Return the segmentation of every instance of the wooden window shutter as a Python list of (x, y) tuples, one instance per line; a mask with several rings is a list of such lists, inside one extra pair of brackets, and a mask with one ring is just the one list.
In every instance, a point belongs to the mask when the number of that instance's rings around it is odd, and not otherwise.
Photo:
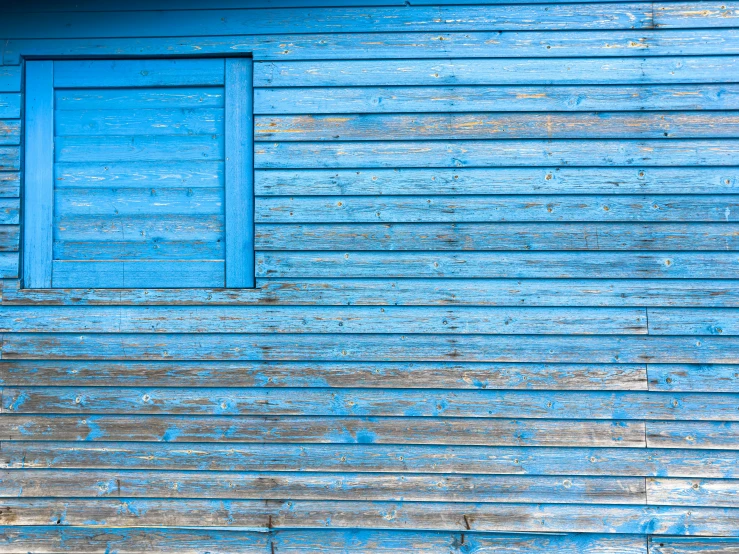
[(25, 177), (23, 203), (23, 286), (27, 288), (150, 288), (254, 287), (252, 60), (240, 59), (199, 59), (27, 61), (26, 66), (26, 98)]

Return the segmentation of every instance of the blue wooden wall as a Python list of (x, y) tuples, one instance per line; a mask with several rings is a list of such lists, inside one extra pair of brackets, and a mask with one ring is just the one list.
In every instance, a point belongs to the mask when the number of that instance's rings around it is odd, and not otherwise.
[[(739, 5), (735, 2), (472, 2), (368, 0), (361, 7), (331, 0), (312, 8), (287, 0), (81, 0), (65, 3), (47, 1), (4, 3), (0, 26), (0, 274), (4, 279), (0, 312), (2, 397), (0, 423), (0, 552), (554, 552), (647, 554), (728, 553), (739, 551), (739, 81)], [(24, 59), (253, 55), (254, 61), (255, 289), (23, 289), (18, 279)], [(170, 169), (164, 164), (144, 177), (155, 182)]]

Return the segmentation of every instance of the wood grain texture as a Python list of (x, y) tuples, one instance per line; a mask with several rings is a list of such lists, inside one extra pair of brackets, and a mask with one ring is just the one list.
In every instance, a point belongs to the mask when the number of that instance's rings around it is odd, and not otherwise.
[(686, 421), (674, 422), (665, 421), (661, 422), (647, 422), (647, 442), (649, 446), (661, 448), (694, 448), (739, 449), (739, 426), (730, 422), (702, 422)]
[[(645, 140), (641, 141), (591, 140), (585, 150), (580, 140), (560, 140), (434, 141), (302, 142), (260, 143), (255, 147), (255, 167), (261, 169), (381, 168), (408, 167), (431, 168), (495, 167), (511, 166), (522, 167), (559, 165), (564, 166), (609, 166), (645, 167), (688, 165), (697, 166), (727, 166), (735, 164), (739, 143), (736, 139), (714, 140)], [(78, 151), (89, 144), (85, 138), (70, 138), (64, 143), (57, 159), (61, 161), (80, 161)], [(216, 144), (204, 143), (199, 139), (191, 146), (203, 156), (211, 158), (220, 155)], [(131, 142), (123, 139), (101, 145), (100, 157), (107, 155), (107, 151)], [(145, 159), (149, 155), (146, 144), (142, 144), (140, 151), (125, 154), (126, 159)], [(171, 159), (181, 159), (185, 152), (171, 154)]]
[[(523, 475), (642, 476), (716, 478), (736, 479), (739, 454), (736, 450), (713, 450), (658, 448), (647, 449), (632, 440), (637, 434), (624, 436), (625, 441), (613, 440), (609, 445), (605, 435), (597, 435), (607, 427), (593, 428), (593, 437), (602, 436), (601, 440), (583, 447), (531, 446), (469, 446), (432, 444), (435, 440), (430, 433), (425, 437), (429, 444), (382, 444), (391, 440), (378, 434), (373, 442), (357, 440), (371, 437), (367, 423), (353, 425), (345, 419), (340, 424), (348, 425), (343, 435), (337, 431), (332, 440), (320, 440), (309, 434), (305, 442), (290, 445), (291, 435), (283, 443), (267, 442), (197, 442), (110, 442), (93, 437), (88, 440), (53, 441), (41, 434), (35, 435), (41, 440), (4, 440), (0, 456), (3, 466), (9, 469), (73, 469), (255, 471), (355, 472), (428, 474)], [(473, 429), (481, 420), (471, 420)], [(498, 431), (504, 427), (499, 425), (490, 431)], [(534, 419), (530, 424), (542, 422)], [(621, 427), (629, 428), (625, 421)], [(109, 420), (103, 417), (94, 421)], [(359, 432), (356, 438), (351, 432)]]
[(665, 537), (651, 538), (649, 542), (649, 549), (656, 554), (732, 554), (736, 552), (739, 547), (739, 540), (732, 538), (725, 538), (721, 537), (711, 538), (666, 537)]
[[(366, 31), (368, 26), (374, 30), (395, 32), (472, 30), (526, 30), (531, 28), (556, 30), (603, 29), (641, 29), (653, 27), (652, 12), (648, 3), (611, 4), (607, 14), (597, 4), (512, 6), (419, 6), (408, 9), (404, 7), (344, 7), (280, 10), (209, 10), (199, 15), (190, 11), (170, 11), (164, 20), (162, 12), (72, 13), (37, 13), (32, 16), (10, 13), (0, 27), (0, 35), (9, 38), (47, 38), (179, 36), (227, 35), (238, 33), (270, 35), (283, 33), (310, 32), (316, 33)], [(700, 19), (692, 18), (691, 27), (698, 27)]]
[(353, 528), (361, 521), (364, 527), (374, 529), (415, 529), (529, 532), (576, 532), (607, 533), (618, 532), (662, 534), (670, 535), (680, 531), (699, 536), (721, 533), (725, 536), (737, 536), (736, 509), (725, 508), (659, 507), (587, 505), (405, 502), (315, 501), (279, 501), (269, 502), (243, 500), (219, 501), (211, 500), (77, 499), (65, 500), (43, 499), (7, 499), (0, 517), (0, 522), (18, 525), (42, 525), (59, 520), (58, 525), (127, 526), (161, 526), (176, 516), (183, 526), (231, 527), (264, 530), (275, 528)]
[[(79, 471), (37, 470), (29, 471), (5, 470), (0, 473), (0, 498), (67, 498), (71, 497), (110, 498), (120, 497), (139, 498), (201, 498), (278, 500), (286, 498), (297, 500), (343, 500), (477, 502), (534, 502), (642, 505), (646, 503), (645, 479), (636, 477), (520, 476), (427, 475), (348, 473), (343, 474), (308, 472), (159, 472), (152, 474), (130, 471), (83, 470)], [(685, 484), (684, 480), (654, 480), (648, 481), (656, 499), (674, 504)], [(703, 480), (701, 492), (694, 493), (699, 505), (723, 506), (732, 503), (717, 489), (717, 481)]]
[(646, 495), (649, 504), (658, 505), (708, 506), (739, 507), (739, 499), (737, 495), (737, 480), (655, 478), (651, 477), (646, 479)]
[[(739, 90), (732, 84), (709, 85), (705, 84), (681, 85), (568, 86), (564, 85), (536, 86), (515, 85), (499, 86), (429, 86), (256, 88), (255, 93), (255, 114), (351, 114), (355, 113), (374, 114), (388, 113), (529, 112), (562, 112), (670, 110), (735, 110), (739, 101)], [(521, 50), (517, 49), (510, 53), (515, 56)]]
[(112, 551), (126, 553), (152, 549), (158, 552), (178, 552), (184, 554), (201, 554), (204, 550), (218, 552), (224, 550), (234, 554), (301, 553), (318, 553), (330, 549), (334, 551), (349, 551), (362, 554), (391, 553), (405, 551), (432, 554), (442, 551), (452, 554), (462, 554), (472, 549), (477, 552), (493, 551), (520, 554), (550, 552), (554, 550), (573, 552), (580, 551), (601, 554), (647, 554), (646, 538), (618, 535), (605, 535), (551, 536), (472, 533), (468, 532), (327, 530), (313, 529), (258, 532), (226, 530), (180, 529), (117, 529), (113, 528), (89, 529), (74, 527), (57, 528), (49, 527), (5, 527), (0, 534), (4, 546), (10, 554), (25, 554), (29, 549), (44, 548), (61, 553), (71, 552), (88, 554)]
[(4, 308), (0, 314), (0, 332), (19, 332), (170, 333), (238, 333), (247, 330), (253, 333), (333, 333), (361, 334), (370, 331), (378, 333), (402, 333), (412, 329), (413, 333), (476, 334), (647, 334), (646, 310), (634, 308), (615, 309), (561, 308), (493, 308), (473, 307), (449, 309), (402, 307), (303, 307), (298, 310), (288, 307), (226, 307), (116, 308), (112, 307), (86, 308)]
[(251, 59), (225, 59), (225, 111), (226, 133), (225, 156), (224, 209), (226, 237), (225, 252), (225, 286), (231, 288), (246, 288), (254, 286), (254, 214), (253, 151), (254, 147), (253, 124), (253, 64)]
[[(618, 251), (653, 250), (694, 251), (739, 250), (739, 226), (725, 222), (713, 224), (693, 223), (562, 223), (496, 222), (488, 223), (332, 223), (281, 224), (259, 223), (256, 227), (255, 245), (257, 250), (299, 250), (412, 251), (466, 251), (507, 250), (514, 251), (553, 250)], [(268, 222), (274, 215), (278, 218), (295, 217), (295, 211), (292, 216), (266, 214)], [(431, 214), (423, 213), (408, 216), (427, 219)], [(553, 212), (558, 203), (553, 201), (545, 205)], [(316, 209), (316, 219), (329, 216)], [(513, 214), (501, 212), (501, 219)], [(461, 207), (461, 213), (472, 211)], [(694, 211), (692, 217), (701, 216)]]
[(24, 198), (25, 206), (23, 226), (23, 281), (25, 286), (39, 288), (50, 288), (52, 279), (52, 245), (54, 202), (53, 160), (55, 149), (53, 113), (53, 83), (54, 61), (31, 61), (26, 67), (27, 88), (25, 97), (26, 131), (24, 155)]
[(576, 113), (527, 113), (523, 114), (475, 113), (422, 114), (320, 115), (294, 115), (256, 116), (254, 123), (255, 141), (422, 140), (518, 139), (583, 139), (728, 138), (739, 138), (739, 117), (730, 111), (702, 112), (635, 113), (623, 112)]
[[(419, 59), (478, 58), (631, 57), (678, 55), (736, 54), (736, 29), (726, 28), (680, 29), (601, 31), (501, 31), (368, 33), (365, 27), (358, 32), (281, 34), (275, 35), (231, 35), (111, 38), (71, 38), (55, 40), (6, 39), (3, 59), (7, 65), (18, 64), (22, 57), (43, 56), (172, 56), (250, 54), (257, 60)], [(501, 2), (497, 0), (472, 0), (468, 3), (488, 4)], [(428, 0), (417, 0), (418, 3), (432, 3)]]
[(439, 362), (414, 363), (290, 362), (144, 362), (116, 363), (112, 362), (0, 361), (0, 384), (14, 386), (98, 386), (114, 382), (122, 386), (252, 387), (315, 387), (394, 388), (576, 390), (647, 390), (645, 364), (494, 364)]
[(739, 391), (739, 367), (731, 365), (692, 365), (648, 364), (647, 369), (650, 390), (679, 391), (732, 392)]
[(51, 414), (57, 413), (230, 415), (339, 416), (451, 417), (591, 419), (739, 421), (736, 411), (737, 394), (721, 394), (636, 392), (492, 391), (440, 391), (349, 389), (215, 389), (153, 388), (139, 389), (95, 387), (4, 387), (1, 410), (6, 413), (28, 413)]
[[(476, 222), (497, 222), (626, 221), (636, 222), (651, 221), (673, 221), (688, 222), (707, 221), (733, 223), (739, 213), (739, 195), (710, 196), (634, 196), (630, 195), (586, 196), (575, 195), (553, 196), (526, 195), (464, 196), (391, 196), (374, 197), (342, 195), (333, 197), (265, 197), (257, 201), (255, 217), (258, 223), (373, 223), (377, 222), (412, 223), (449, 222), (453, 223)], [(199, 213), (194, 206), (193, 213)]]
[(424, 418), (300, 417), (194, 416), (153, 416), (89, 415), (85, 416), (5, 415), (0, 420), (0, 427), (6, 440), (101, 441), (115, 440), (152, 442), (295, 443), (425, 444), (444, 445), (515, 446), (619, 447), (645, 447), (645, 422), (623, 420), (599, 421), (592, 420), (570, 421), (538, 419)]
[(362, 334), (349, 339), (343, 334), (171, 334), (59, 334), (7, 333), (2, 336), (2, 360), (32, 360), (47, 359), (70, 360), (191, 360), (336, 361), (415, 361), (575, 363), (644, 363), (737, 364), (736, 350), (739, 340), (733, 337), (669, 337), (633, 335), (611, 336), (464, 335)]
[(734, 75), (739, 67), (739, 58), (731, 57), (694, 57), (637, 58), (614, 58), (532, 59), (436, 60), (386, 60), (273, 62), (269, 61), (255, 63), (254, 87), (332, 86), (465, 85), (561, 85), (704, 83), (709, 84), (726, 81), (726, 75)]
[(259, 278), (257, 289), (228, 289), (216, 288), (192, 289), (185, 292), (174, 289), (109, 289), (79, 288), (79, 283), (68, 289), (21, 289), (17, 280), (7, 279), (3, 281), (3, 305), (60, 305), (75, 306), (98, 305), (239, 305), (346, 306), (350, 305), (463, 306), (526, 306), (545, 307), (561, 305), (563, 295), (567, 296), (567, 306), (594, 307), (692, 306), (739, 307), (739, 283), (730, 279), (527, 279), (417, 279), (405, 277), (401, 279), (378, 278), (374, 279), (289, 279)]
[(383, 252), (259, 251), (256, 257), (256, 275), (263, 278), (322, 278), (328, 272), (340, 278), (481, 278), (512, 278), (603, 279), (724, 278), (739, 272), (739, 257), (731, 252), (507, 252)]
[(255, 175), (256, 194), (260, 196), (330, 196), (335, 195), (358, 196), (411, 195), (483, 195), (526, 194), (557, 195), (580, 194), (730, 194), (735, 192), (739, 176), (733, 168), (667, 167), (630, 168), (623, 167), (574, 168), (550, 166), (539, 168), (487, 168), (419, 169), (412, 168), (356, 170), (337, 169), (289, 170), (256, 170)]

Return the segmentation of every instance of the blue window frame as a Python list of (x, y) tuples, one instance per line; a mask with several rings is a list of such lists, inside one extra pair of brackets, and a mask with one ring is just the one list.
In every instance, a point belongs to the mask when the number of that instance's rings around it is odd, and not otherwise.
[(25, 73), (25, 148), (23, 206), (23, 287), (28, 288), (139, 288), (254, 287), (254, 266), (252, 61), (246, 58), (226, 59), (171, 59), (26, 61)]

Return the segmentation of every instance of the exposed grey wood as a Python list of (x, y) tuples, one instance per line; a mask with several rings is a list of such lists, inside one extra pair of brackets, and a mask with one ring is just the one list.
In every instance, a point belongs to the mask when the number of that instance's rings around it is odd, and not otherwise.
[(141, 441), (149, 442), (298, 443), (427, 444), (497, 446), (640, 447), (645, 447), (645, 424), (637, 421), (569, 421), (540, 419), (521, 420), (464, 418), (369, 418), (204, 416), (196, 417), (174, 416), (46, 416), (38, 415), (18, 416), (4, 415), (0, 420), (0, 436), (6, 440)]
[(738, 364), (739, 339), (732, 337), (671, 337), (628, 335), (621, 336), (465, 335), (361, 334), (350, 337), (340, 334), (287, 335), (283, 334), (60, 334), (7, 333), (2, 336), (2, 360), (58, 359), (63, 360), (174, 360), (213, 361), (217, 360), (284, 361), (416, 361), (576, 363), (644, 363)]
[(328, 115), (277, 115), (256, 117), (254, 123), (255, 141), (424, 140), (487, 139), (563, 139), (568, 138), (587, 139), (610, 138), (636, 139), (673, 138), (736, 138), (739, 134), (739, 117), (728, 111), (704, 112), (655, 112), (633, 113), (626, 112), (574, 113), (520, 113), (516, 114), (492, 113), (400, 114)]
[(713, 479), (687, 479), (648, 477), (646, 481), (646, 495), (649, 504), (654, 505), (710, 506), (735, 508), (739, 507), (739, 490), (737, 486), (739, 481), (735, 480)]
[(392, 196), (374, 197), (346, 196), (272, 197), (261, 198), (257, 204), (255, 217), (258, 223), (393, 223), (540, 222), (718, 222), (727, 223), (737, 221), (732, 214), (739, 212), (739, 195), (708, 196), (688, 196), (574, 195), (552, 196), (546, 195), (444, 196)]
[(649, 390), (678, 391), (732, 392), (739, 392), (739, 366), (733, 365), (718, 365), (648, 364)]
[[(646, 505), (645, 479), (639, 477), (522, 476), (430, 475), (348, 473), (284, 472), (167, 472), (111, 471), (5, 470), (0, 472), (0, 498), (85, 498), (186, 498), (327, 500), (428, 501), (459, 502), (532, 502)], [(675, 499), (685, 485), (685, 480), (650, 480), (650, 486), (658, 501), (663, 499), (666, 504), (686, 504)], [(722, 502), (720, 480), (704, 481), (705, 490), (695, 495), (696, 499), (706, 499), (700, 505), (728, 506), (728, 497)], [(714, 488), (716, 498), (709, 499)]]
[(594, 444), (586, 447), (470, 446), (361, 443), (357, 444), (312, 444), (232, 443), (206, 442), (191, 443), (76, 441), (3, 441), (0, 453), (0, 463), (4, 468), (21, 469), (70, 469), (254, 471), (383, 472), (436, 474), (557, 475), (608, 476), (647, 476), (734, 479), (739, 475), (739, 450), (662, 449), (646, 449), (642, 446), (610, 448)]
[(326, 196), (337, 195), (376, 196), (398, 194), (406, 195), (569, 194), (728, 194), (736, 192), (739, 176), (733, 168), (700, 167), (574, 168), (549, 166), (540, 168), (377, 169), (256, 170), (255, 175), (256, 194), (261, 195), (305, 195)]
[(734, 538), (716, 537), (706, 538), (684, 537), (650, 537), (649, 542), (649, 552), (655, 554), (736, 554), (739, 550), (739, 539)]
[(59, 525), (162, 526), (175, 521), (182, 527), (210, 526), (267, 530), (273, 528), (354, 528), (360, 524), (367, 528), (501, 531), (522, 532), (581, 532), (602, 533), (623, 532), (660, 535), (681, 532), (702, 536), (720, 533), (724, 536), (737, 536), (736, 509), (717, 508), (534, 504), (398, 502), (275, 501), (271, 502), (241, 500), (228, 502), (201, 500), (149, 500), (127, 499), (85, 500), (7, 499), (0, 515), (0, 524), (37, 525), (59, 520)]
[(661, 421), (657, 422), (647, 422), (647, 442), (650, 447), (667, 448), (701, 448), (730, 449), (739, 450), (739, 425), (731, 422)]
[(287, 307), (177, 307), (88, 307), (60, 308), (8, 307), (0, 313), (0, 332), (15, 333), (29, 332), (158, 333), (238, 333), (248, 330), (253, 333), (365, 333), (370, 330), (377, 333), (402, 333), (410, 330), (414, 333), (483, 334), (647, 334), (646, 310), (637, 308), (501, 308), (469, 307), (447, 308), (415, 307)]
[(645, 364), (514, 364), (444, 363), (398, 363), (286, 362), (136, 362), (122, 363), (110, 362), (0, 361), (0, 381), (3, 385), (28, 386), (93, 386), (114, 383), (121, 386), (291, 387), (425, 388), (470, 389), (627, 390), (647, 390)]
[[(256, 228), (255, 248), (259, 250), (459, 250), (731, 250), (739, 250), (739, 225), (724, 223), (711, 224), (691, 223), (504, 223), (405, 223), (281, 224), (260, 223)], [(470, 197), (470, 205), (476, 201)]]
[(567, 306), (639, 307), (648, 306), (739, 307), (739, 282), (731, 279), (517, 279), (341, 279), (327, 280), (323, 279), (258, 279), (258, 289), (190, 289), (184, 292), (173, 289), (21, 289), (17, 280), (3, 279), (3, 304), (8, 305), (256, 305), (337, 305), (522, 306), (555, 306), (563, 304), (565, 294)]

